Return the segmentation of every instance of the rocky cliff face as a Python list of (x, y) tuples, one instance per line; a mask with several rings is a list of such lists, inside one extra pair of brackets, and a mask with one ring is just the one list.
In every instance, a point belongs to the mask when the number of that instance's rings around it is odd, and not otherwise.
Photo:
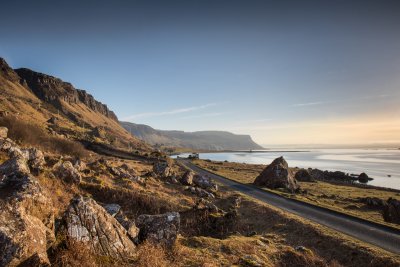
[(62, 80), (52, 76), (36, 72), (25, 68), (15, 70), (23, 82), (26, 82), (29, 87), (38, 98), (44, 101), (52, 104), (58, 108), (62, 109), (62, 101), (63, 101), (69, 104), (75, 104), (82, 103), (92, 110), (116, 121), (117, 121), (117, 117), (113, 112), (109, 110), (107, 106), (95, 100), (93, 96), (89, 94), (85, 91), (74, 88), (70, 83), (62, 81)]

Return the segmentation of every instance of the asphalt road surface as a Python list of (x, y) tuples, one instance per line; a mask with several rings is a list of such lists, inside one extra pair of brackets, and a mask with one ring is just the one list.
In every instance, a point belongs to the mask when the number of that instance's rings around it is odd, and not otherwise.
[(400, 252), (400, 230), (393, 229), (382, 225), (378, 225), (370, 222), (340, 213), (332, 211), (309, 204), (300, 202), (271, 193), (255, 187), (256, 186), (242, 184), (222, 177), (209, 172), (196, 166), (188, 160), (180, 160), (180, 162), (188, 168), (201, 175), (206, 175), (216, 181), (233, 190), (257, 199), (286, 211), (297, 215), (333, 229), (363, 241), (382, 248), (388, 251), (399, 254)]

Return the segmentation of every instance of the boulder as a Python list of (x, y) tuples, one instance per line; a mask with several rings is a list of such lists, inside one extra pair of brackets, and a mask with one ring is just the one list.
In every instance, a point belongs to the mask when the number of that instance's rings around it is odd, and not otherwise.
[(8, 128), (4, 127), (0, 127), (0, 138), (4, 138), (3, 139), (7, 138), (8, 132)]
[(213, 182), (210, 177), (199, 175), (195, 175), (193, 178), (193, 183), (198, 186), (204, 189), (218, 190), (218, 188), (216, 184), (214, 183)]
[(304, 169), (301, 169), (297, 171), (295, 175), (295, 179), (298, 181), (305, 182), (313, 182), (315, 181), (311, 175), (308, 170)]
[(193, 184), (193, 178), (195, 174), (191, 171), (187, 171), (181, 178), (180, 180), (183, 185), (189, 185), (189, 186)]
[(70, 161), (63, 161), (65, 162), (60, 162), (55, 165), (54, 168), (56, 172), (56, 173), (59, 177), (67, 182), (72, 183), (79, 184), (81, 181), (81, 176), (78, 170), (74, 168), (74, 167)]
[(293, 192), (299, 189), (299, 186), (294, 178), (289, 171), (289, 168), (287, 163), (283, 157), (279, 157), (273, 161), (270, 165), (264, 169), (260, 175), (255, 179), (254, 184), (260, 186), (264, 186), (272, 189), (281, 188), (285, 188)]
[(79, 171), (81, 172), (85, 170), (86, 169), (87, 169), (86, 163), (80, 159), (77, 159), (74, 164), (74, 168)]
[(96, 254), (110, 257), (114, 259), (125, 261), (132, 259), (136, 256), (136, 247), (129, 237), (127, 232), (118, 221), (114, 218), (102, 207), (96, 203), (93, 199), (79, 196), (72, 200), (70, 205), (64, 215), (63, 222), (64, 229), (68, 238), (87, 244), (94, 252)]
[(52, 203), (40, 186), (34, 177), (28, 174), (22, 175), (9, 175), (2, 179), (0, 186), (0, 266), (49, 266), (49, 262), (46, 251), (55, 240), (54, 231), (54, 211)]
[(170, 247), (174, 244), (180, 229), (180, 214), (177, 212), (169, 212), (164, 214), (158, 215), (140, 215), (137, 220), (137, 225), (140, 229), (139, 236), (139, 240), (142, 241), (147, 240), (154, 243), (158, 243)]
[(154, 173), (162, 177), (167, 177), (171, 175), (172, 173), (172, 169), (169, 165), (168, 162), (160, 161), (155, 163), (154, 162), (153, 169)]
[(400, 224), (400, 201), (396, 199), (390, 198), (389, 198), (383, 210), (383, 217), (386, 222)]

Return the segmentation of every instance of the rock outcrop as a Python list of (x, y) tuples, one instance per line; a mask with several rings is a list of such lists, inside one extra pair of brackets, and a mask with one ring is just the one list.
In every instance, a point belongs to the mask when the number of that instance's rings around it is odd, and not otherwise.
[[(34, 263), (38, 266), (44, 266), (49, 264), (49, 262), (46, 251), (55, 240), (54, 233), (54, 215), (52, 202), (46, 195), (34, 177), (28, 174), (21, 174), (17, 175), (11, 174), (2, 179), (0, 185), (0, 266), (16, 266), (23, 263)], [(30, 266), (35, 265), (27, 264)]]
[(260, 175), (255, 179), (254, 184), (260, 186), (264, 186), (272, 189), (281, 188), (285, 188), (293, 192), (300, 188), (299, 186), (289, 170), (288, 164), (283, 157), (279, 157), (273, 161), (270, 165), (264, 169)]
[(70, 205), (64, 215), (63, 224), (67, 237), (73, 240), (85, 243), (92, 248), (95, 254), (107, 256), (119, 260), (126, 261), (136, 256), (136, 246), (128, 236), (127, 232), (116, 219), (111, 216), (105, 209), (96, 203), (93, 199), (79, 196), (72, 200)]
[(390, 198), (389, 198), (383, 210), (383, 217), (386, 222), (400, 224), (400, 201), (396, 199)]
[(3, 139), (7, 138), (8, 132), (8, 128), (4, 127), (0, 127), (0, 138), (4, 138)]
[(137, 225), (140, 229), (139, 236), (139, 240), (142, 241), (147, 240), (151, 242), (158, 243), (169, 247), (173, 245), (177, 237), (178, 233), (180, 229), (180, 214), (176, 212), (169, 212), (164, 214), (158, 215), (140, 215), (137, 220)]
[(47, 102), (66, 113), (68, 113), (63, 106), (63, 102), (70, 104), (75, 104), (82, 103), (90, 109), (116, 121), (117, 121), (117, 117), (113, 112), (109, 110), (107, 106), (95, 100), (92, 95), (83, 90), (76, 89), (69, 83), (63, 81), (55, 77), (41, 73), (36, 72), (25, 68), (17, 69), (15, 71), (24, 82), (26, 82), (29, 87), (36, 96), (43, 101)]

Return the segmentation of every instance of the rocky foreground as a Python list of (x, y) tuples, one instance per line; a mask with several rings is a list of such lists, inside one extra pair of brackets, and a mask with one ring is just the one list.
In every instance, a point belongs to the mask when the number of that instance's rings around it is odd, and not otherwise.
[(27, 147), (7, 137), (7, 128), (0, 127), (0, 266), (233, 266), (398, 266), (398, 260), (391, 254), (366, 247), (322, 228), (222, 189), (207, 177), (186, 170), (168, 159), (136, 161), (101, 156), (94, 154), (79, 158), (55, 154), (32, 147)]

